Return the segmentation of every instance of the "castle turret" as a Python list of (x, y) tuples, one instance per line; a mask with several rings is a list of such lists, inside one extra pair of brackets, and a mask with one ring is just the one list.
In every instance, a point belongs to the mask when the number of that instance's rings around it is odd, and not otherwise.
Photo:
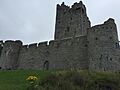
[(16, 69), (17, 67), (17, 65), (19, 54), (20, 49), (22, 45), (22, 42), (17, 40), (18, 41), (14, 41), (8, 40), (7, 42), (6, 40), (3, 46), (2, 53), (1, 51), (0, 64), (1, 69)]
[(118, 50), (119, 46), (118, 41), (117, 29), (116, 25), (114, 21), (114, 19), (110, 18), (108, 20), (104, 22), (104, 24), (93, 26), (93, 27), (88, 29), (88, 35), (87, 33), (88, 41), (88, 52), (90, 64), (89, 68), (92, 70), (96, 70), (109, 71), (118, 71), (120, 69), (119, 58), (119, 53), (118, 55), (119, 48)]
[(57, 39), (61, 39), (75, 36), (86, 35), (86, 29), (90, 27), (90, 22), (87, 16), (86, 12), (86, 8), (84, 4), (83, 4), (81, 0), (79, 3), (74, 3), (71, 7), (71, 9), (68, 5), (67, 7), (63, 2), (60, 6), (58, 3), (57, 8), (56, 19), (55, 34), (54, 38)]

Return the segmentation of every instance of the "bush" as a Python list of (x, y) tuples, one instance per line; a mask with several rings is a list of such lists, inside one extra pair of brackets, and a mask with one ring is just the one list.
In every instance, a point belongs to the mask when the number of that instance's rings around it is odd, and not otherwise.
[(120, 79), (120, 75), (106, 72), (96, 72), (92, 73), (94, 72), (84, 71), (59, 71), (43, 79), (40, 83), (40, 84), (43, 88), (43, 90), (120, 90)]

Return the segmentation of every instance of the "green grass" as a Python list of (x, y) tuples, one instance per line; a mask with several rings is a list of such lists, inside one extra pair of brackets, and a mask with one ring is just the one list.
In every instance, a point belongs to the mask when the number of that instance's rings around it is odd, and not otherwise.
[(26, 78), (30, 75), (34, 75), (38, 77), (39, 79), (43, 78), (51, 73), (49, 72), (51, 71), (46, 71), (32, 70), (16, 70), (14, 71), (0, 71), (0, 90), (25, 90), (28, 82), (27, 83)]
[(49, 71), (31, 70), (16, 70), (10, 71), (11, 70), (7, 71), (0, 71), (0, 90), (26, 90), (26, 89), (28, 85), (28, 81), (27, 83), (26, 78), (30, 75), (34, 75), (38, 77), (40, 81), (39, 82), (40, 87), (41, 89), (39, 90), (97, 90), (98, 86), (105, 87), (103, 86), (112, 88), (112, 90), (120, 90), (120, 75), (119, 73), (105, 72), (91, 72), (86, 70), (72, 71)]

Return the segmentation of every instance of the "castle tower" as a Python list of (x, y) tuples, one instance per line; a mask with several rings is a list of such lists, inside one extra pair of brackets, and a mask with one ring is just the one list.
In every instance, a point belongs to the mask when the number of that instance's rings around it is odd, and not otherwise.
[(117, 29), (114, 19), (110, 18), (102, 24), (94, 26), (93, 27), (88, 29), (87, 39), (88, 41), (88, 55), (90, 63), (89, 68), (92, 70), (110, 71), (116, 71), (120, 70), (120, 66), (119, 61), (120, 63), (119, 58), (120, 60), (119, 52), (120, 54), (119, 45), (119, 44), (117, 32)]
[(71, 8), (68, 6), (64, 5), (64, 1), (60, 6), (58, 3), (57, 7), (56, 20), (55, 30), (55, 34), (54, 38), (57, 39), (61, 39), (75, 36), (86, 35), (86, 29), (90, 27), (90, 22), (88, 17), (87, 16), (86, 12), (86, 8), (84, 4), (83, 4), (81, 0), (79, 3), (74, 3), (71, 7)]
[(22, 45), (22, 42), (20, 41), (15, 41), (7, 40), (9, 41), (5, 41), (4, 45), (3, 43), (3, 48), (1, 52), (0, 61), (0, 68), (3, 69), (16, 69), (17, 67), (18, 60), (19, 54), (20, 49)]

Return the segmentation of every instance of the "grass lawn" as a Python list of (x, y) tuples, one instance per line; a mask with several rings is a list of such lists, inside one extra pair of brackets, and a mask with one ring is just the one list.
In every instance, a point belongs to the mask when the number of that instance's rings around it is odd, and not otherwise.
[(99, 90), (95, 88), (101, 88), (100, 90), (106, 90), (106, 89), (103, 88), (113, 88), (108, 90), (120, 90), (120, 75), (119, 73), (105, 72), (92, 72), (84, 70), (82, 71), (49, 71), (31, 70), (9, 70), (7, 71), (0, 71), (0, 90), (26, 90), (28, 83), (28, 81), (26, 81), (26, 78), (31, 75), (37, 76), (40, 81), (39, 84), (41, 87), (41, 89), (39, 90)]
[(50, 71), (46, 71), (34, 70), (12, 70), (14, 71), (8, 70), (10, 71), (0, 71), (0, 90), (26, 90), (27, 83), (26, 78), (30, 75), (34, 75), (38, 77), (40, 80), (40, 78), (44, 78), (46, 76), (50, 74)]

